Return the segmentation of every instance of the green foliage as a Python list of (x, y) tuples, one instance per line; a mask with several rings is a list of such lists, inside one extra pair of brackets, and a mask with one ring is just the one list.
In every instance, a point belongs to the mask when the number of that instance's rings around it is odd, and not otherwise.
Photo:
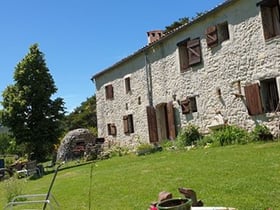
[(200, 12), (196, 13), (196, 16), (192, 18), (187, 17), (179, 18), (178, 21), (174, 21), (173, 23), (168, 26), (165, 26), (165, 30), (164, 33), (167, 33), (179, 27), (189, 23), (199, 17), (205, 14), (206, 13), (208, 12), (206, 11), (204, 12)]
[(176, 142), (177, 140), (178, 145), (183, 147), (186, 146), (190, 146), (194, 144), (196, 144), (197, 140), (198, 142), (202, 136), (199, 131), (199, 128), (197, 126), (190, 124), (183, 128), (182, 129), (177, 137)]
[(271, 134), (270, 130), (267, 126), (263, 125), (258, 125), (260, 124), (256, 125), (253, 131), (251, 132), (253, 140), (255, 141), (259, 141), (264, 140), (264, 141), (271, 140), (273, 139), (273, 135)]
[(13, 139), (9, 134), (5, 133), (0, 133), (0, 154), (7, 154), (8, 152), (8, 150), (12, 143)]
[(9, 179), (4, 181), (4, 186), (5, 196), (7, 200), (7, 202), (9, 202), (16, 196), (21, 195), (23, 194), (23, 190), (25, 183), (21, 180), (20, 180), (15, 177), (13, 177)]
[(61, 98), (52, 99), (52, 95), (57, 91), (54, 81), (46, 65), (43, 54), (39, 49), (37, 44), (35, 44), (30, 47), (29, 53), (16, 66), (14, 74), (14, 84), (7, 87), (3, 93), (3, 102), (2, 121), (3, 125), (9, 127), (18, 145), (22, 147), (24, 153), (30, 154), (34, 152), (34, 157), (39, 161), (44, 160), (47, 155), (53, 150), (53, 145), (57, 143), (62, 130), (61, 124), (61, 120), (64, 115), (63, 99)]
[(73, 130), (79, 128), (85, 128), (92, 129), (93, 127), (97, 127), (96, 107), (96, 96), (94, 95), (86, 100), (84, 103), (83, 101), (79, 107), (78, 107), (72, 112), (64, 118), (64, 123), (67, 131)]
[(168, 26), (165, 27), (165, 33), (166, 33), (175, 29), (181, 26), (190, 22), (190, 19), (187, 17), (183, 17), (185, 18), (179, 18), (179, 19), (178, 21), (174, 21), (173, 23)]
[(153, 153), (157, 151), (161, 151), (161, 147), (157, 146), (159, 145), (155, 145), (148, 143), (143, 143), (139, 144), (136, 148), (136, 154), (139, 155), (144, 155)]
[(214, 132), (208, 135), (209, 136), (204, 137), (204, 140), (201, 140), (205, 143), (211, 143), (215, 145), (226, 146), (224, 145), (240, 144), (244, 144), (250, 141), (250, 137), (249, 133), (245, 130), (239, 127), (232, 125), (228, 125), (223, 128), (213, 131)]

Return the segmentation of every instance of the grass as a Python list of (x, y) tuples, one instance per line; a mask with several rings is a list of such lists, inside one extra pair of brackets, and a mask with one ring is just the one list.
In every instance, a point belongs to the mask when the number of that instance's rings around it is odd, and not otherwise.
[[(186, 187), (193, 188), (197, 193), (198, 198), (203, 200), (205, 206), (229, 206), (238, 208), (240, 210), (264, 210), (268, 208), (276, 209), (280, 209), (280, 204), (278, 200), (280, 196), (280, 142), (271, 142), (269, 143), (259, 143), (244, 145), (237, 145), (204, 149), (199, 149), (188, 151), (165, 151), (145, 156), (136, 156), (132, 155), (120, 157), (115, 157), (111, 159), (100, 161), (94, 164), (88, 164), (70, 168), (65, 168), (58, 173), (52, 192), (61, 205), (62, 209), (75, 210), (89, 209), (89, 202), (92, 210), (114, 209), (115, 210), (136, 210), (147, 209), (151, 201), (157, 200), (158, 193), (162, 191), (167, 191), (172, 193), (174, 197), (180, 197), (177, 187)], [(53, 174), (48, 174), (37, 180), (21, 180), (25, 182), (24, 193), (27, 194), (46, 193), (50, 184)], [(4, 187), (5, 182), (0, 182), (0, 210), (7, 204)], [(90, 186), (90, 177), (92, 165), (92, 183)]]

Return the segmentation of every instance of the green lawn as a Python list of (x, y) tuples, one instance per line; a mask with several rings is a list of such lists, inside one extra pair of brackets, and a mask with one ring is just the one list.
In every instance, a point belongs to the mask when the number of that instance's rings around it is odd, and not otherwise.
[[(176, 189), (179, 187), (187, 187), (192, 188), (197, 192), (198, 198), (204, 201), (205, 206), (229, 206), (238, 208), (240, 210), (264, 210), (270, 207), (275, 210), (280, 209), (280, 142), (264, 143), (242, 145), (238, 145), (186, 151), (165, 151), (145, 156), (131, 156), (117, 157), (107, 160), (100, 161), (94, 164), (92, 176), (91, 197), (91, 209), (98, 210), (146, 210), (150, 202), (156, 200), (160, 191), (168, 191), (172, 193), (174, 198), (181, 196)], [(89, 209), (89, 197), (91, 164), (86, 164), (81, 166), (64, 169), (59, 172), (52, 192), (61, 205), (63, 210), (78, 210)], [(53, 174), (48, 174), (37, 180), (24, 181), (24, 193), (29, 194), (42, 193), (46, 193), (52, 178)], [(0, 210), (7, 203), (6, 199), (3, 181), (0, 185)]]

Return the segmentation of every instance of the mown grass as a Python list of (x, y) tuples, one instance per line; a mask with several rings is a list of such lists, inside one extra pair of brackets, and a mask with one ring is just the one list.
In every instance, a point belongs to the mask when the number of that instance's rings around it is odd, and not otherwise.
[[(53, 188), (52, 192), (61, 205), (61, 209), (74, 210), (79, 210), (88, 209), (91, 204), (91, 209), (98, 210), (112, 209), (117, 210), (144, 210), (148, 208), (150, 202), (156, 200), (160, 191), (168, 191), (172, 193), (174, 197), (180, 197), (177, 187), (188, 187), (192, 188), (197, 192), (198, 198), (203, 200), (205, 206), (229, 206), (238, 208), (240, 210), (263, 210), (269, 208), (275, 209), (280, 209), (280, 205), (279, 201), (280, 195), (280, 142), (272, 142), (268, 143), (257, 143), (245, 145), (237, 145), (204, 149), (199, 149), (188, 151), (165, 151), (144, 156), (136, 156), (132, 155), (114, 158), (97, 162), (94, 165), (90, 164), (64, 169), (59, 172)], [(24, 193), (28, 194), (43, 193), (47, 192), (53, 173), (36, 180), (29, 180), (25, 183)], [(0, 210), (7, 204), (4, 187), (5, 182), (0, 183)], [(92, 168), (92, 184), (90, 185), (91, 166)]]

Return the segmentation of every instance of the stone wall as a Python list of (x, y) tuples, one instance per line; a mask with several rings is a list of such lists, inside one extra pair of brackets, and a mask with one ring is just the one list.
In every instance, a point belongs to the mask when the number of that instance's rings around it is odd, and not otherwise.
[[(275, 134), (279, 134), (279, 116), (273, 112), (261, 116), (253, 117), (248, 114), (245, 97), (236, 97), (240, 83), (241, 90), (240, 94), (244, 96), (244, 86), (260, 80), (280, 76), (280, 36), (268, 41), (264, 41), (260, 8), (256, 6), (257, 0), (237, 0), (223, 6), (195, 21), (183, 30), (179, 30), (160, 42), (137, 52), (121, 64), (114, 66), (96, 78), (96, 83), (98, 135), (110, 140), (130, 144), (138, 140), (149, 141), (146, 107), (150, 104), (156, 105), (173, 101), (174, 107), (178, 114), (176, 118), (176, 127), (179, 128), (189, 123), (197, 124), (203, 132), (209, 132), (209, 126), (226, 121), (230, 124), (236, 124), (250, 130), (259, 122), (268, 125)], [(179, 55), (177, 43), (188, 38), (193, 39), (200, 36), (202, 59), (201, 63), (190, 68), (184, 73), (180, 73)], [(205, 33), (206, 27), (226, 22), (228, 23), (229, 34), (230, 38), (213, 48), (207, 47)], [(197, 112), (183, 116), (179, 102), (189, 96), (195, 96), (197, 104)], [(123, 131), (123, 115), (132, 114), (134, 122), (134, 133), (126, 136)], [(114, 100), (105, 100), (105, 87), (108, 83), (114, 86)], [(115, 123), (117, 130), (117, 136), (108, 135), (107, 128), (107, 123)], [(131, 93), (125, 94), (124, 79), (127, 75), (131, 78)], [(148, 85), (152, 88), (152, 100), (149, 100)], [(218, 88), (221, 94), (217, 95)], [(176, 94), (176, 100), (173, 99)]]

